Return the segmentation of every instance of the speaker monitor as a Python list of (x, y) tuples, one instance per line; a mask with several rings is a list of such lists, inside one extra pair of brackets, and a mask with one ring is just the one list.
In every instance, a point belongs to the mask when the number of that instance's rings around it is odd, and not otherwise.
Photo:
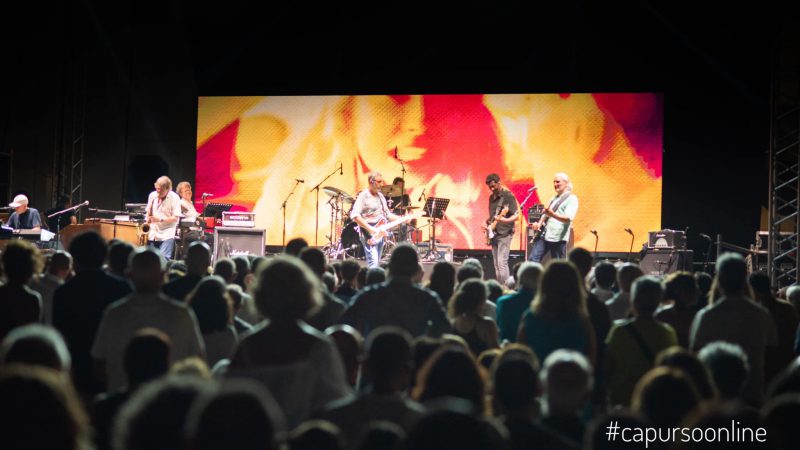
[(265, 248), (265, 229), (230, 227), (216, 227), (214, 231), (214, 262), (221, 258), (238, 256), (243, 255), (250, 255), (263, 256)]
[(641, 259), (640, 266), (644, 274), (657, 276), (669, 274), (679, 270), (692, 271), (693, 255), (693, 250), (657, 249), (648, 249)]

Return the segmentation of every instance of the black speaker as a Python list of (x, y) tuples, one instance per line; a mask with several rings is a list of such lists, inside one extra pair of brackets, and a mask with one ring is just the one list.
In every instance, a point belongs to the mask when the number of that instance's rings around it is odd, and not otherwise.
[(221, 258), (248, 255), (264, 256), (265, 246), (265, 229), (230, 227), (216, 227), (214, 230), (214, 246), (213, 261), (215, 262)]
[(645, 275), (662, 276), (679, 270), (692, 271), (693, 255), (693, 250), (655, 249), (648, 249), (644, 251), (640, 261), (640, 267)]

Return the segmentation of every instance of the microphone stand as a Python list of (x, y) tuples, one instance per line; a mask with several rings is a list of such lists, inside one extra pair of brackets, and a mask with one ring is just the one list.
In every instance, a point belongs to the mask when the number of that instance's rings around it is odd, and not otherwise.
[(595, 240), (594, 257), (596, 261), (598, 256), (597, 252), (599, 237), (598, 233), (593, 233), (595, 236)]
[(337, 167), (334, 171), (329, 174), (319, 183), (308, 192), (316, 191), (315, 192), (315, 244), (313, 245), (318, 246), (318, 236), (319, 214), (319, 190), (320, 186), (338, 171), (341, 169)]
[(635, 236), (633, 232), (631, 231), (628, 233), (631, 234), (631, 241), (627, 259), (627, 263), (631, 261), (632, 247), (634, 242)]
[(301, 182), (296, 179), (296, 183), (292, 189), (283, 202), (281, 208), (283, 211), (283, 221), (282, 240), (282, 244), (285, 252), (285, 248), (286, 242), (285, 243), (286, 228), (286, 207), (288, 200), (293, 194), (296, 188)]
[(537, 189), (531, 189), (525, 198), (519, 206), (520, 221), (521, 223), (520, 228), (521, 232), (520, 239), (520, 250), (525, 250), (525, 256), (527, 261), (528, 256), (527, 245), (526, 245), (528, 237), (527, 234), (527, 230), (525, 226), (526, 221), (524, 211), (524, 207), (527, 202), (536, 190)]
[[(87, 200), (86, 202), (81, 203), (72, 207), (53, 213), (47, 216), (47, 220), (61, 215), (68, 212), (77, 210), (83, 206), (87, 206), (89, 204)], [(55, 238), (56, 242), (56, 250), (60, 242), (60, 220), (56, 220), (56, 234)]]

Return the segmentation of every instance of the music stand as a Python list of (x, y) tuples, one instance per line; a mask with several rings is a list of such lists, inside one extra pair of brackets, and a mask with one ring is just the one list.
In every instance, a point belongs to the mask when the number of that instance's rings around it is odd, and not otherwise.
[(443, 219), (446, 210), (449, 204), (450, 200), (445, 198), (428, 197), (423, 209), (425, 213), (424, 217), (428, 217), (431, 224), (431, 239), (430, 237), (428, 252), (423, 257), (423, 259), (431, 261), (438, 260), (438, 254), (436, 244), (436, 219)]
[(203, 214), (204, 217), (213, 217), (217, 219), (221, 218), (222, 212), (227, 212), (232, 208), (232, 204), (228, 203), (208, 203), (205, 207)]

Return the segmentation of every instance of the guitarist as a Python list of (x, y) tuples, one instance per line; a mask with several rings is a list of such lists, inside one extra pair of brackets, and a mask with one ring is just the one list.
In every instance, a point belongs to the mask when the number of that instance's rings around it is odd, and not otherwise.
[(491, 192), (489, 200), (489, 218), (482, 227), (487, 230), (494, 224), (494, 235), (490, 240), (496, 277), (501, 283), (505, 283), (510, 274), (508, 265), (511, 241), (515, 230), (515, 223), (518, 217), (519, 210), (516, 199), (512, 193), (501, 182), (498, 174), (492, 173), (486, 177), (486, 184)]
[(529, 260), (540, 263), (544, 256), (548, 251), (553, 258), (564, 259), (566, 255), (566, 247), (570, 234), (570, 230), (578, 209), (578, 199), (572, 192), (572, 184), (565, 173), (557, 173), (554, 177), (554, 188), (557, 194), (549, 201), (549, 206), (545, 208), (539, 221), (531, 225), (537, 234)]
[[(386, 200), (380, 190), (385, 183), (382, 175), (378, 171), (373, 171), (368, 174), (369, 187), (363, 190), (358, 194), (349, 217), (354, 220), (362, 230), (361, 239), (365, 254), (368, 267), (378, 267), (383, 249), (385, 233), (379, 233), (377, 227), (382, 219), (395, 220), (401, 218), (389, 210)], [(370, 236), (377, 242), (370, 243)]]

